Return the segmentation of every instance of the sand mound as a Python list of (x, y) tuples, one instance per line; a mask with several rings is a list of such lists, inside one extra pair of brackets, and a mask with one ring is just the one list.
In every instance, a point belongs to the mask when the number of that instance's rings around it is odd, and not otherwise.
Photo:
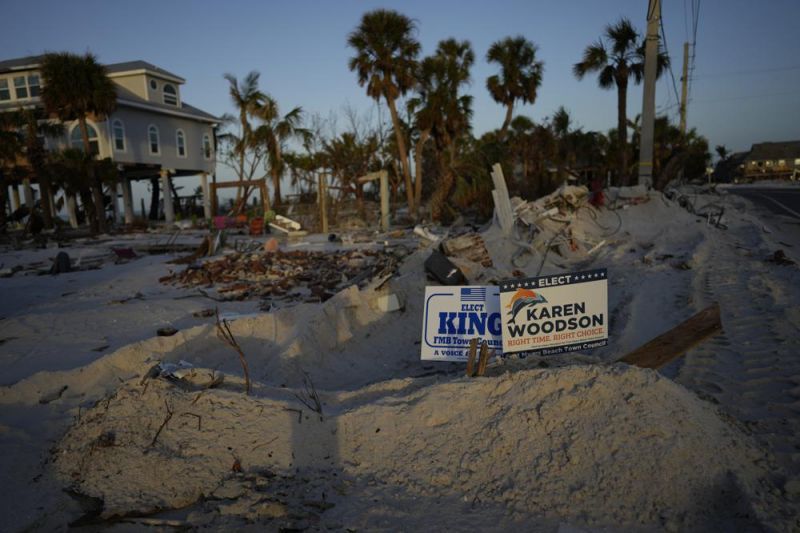
[[(236, 383), (200, 392), (186, 392), (163, 380), (127, 381), (116, 393), (83, 413), (58, 445), (54, 463), (59, 476), (78, 492), (103, 500), (102, 517), (189, 506), (204, 496), (206, 501), (189, 518), (200, 522), (280, 520), (292, 515), (292, 505), (308, 507), (308, 491), (317, 491), (318, 513), (333, 506), (349, 523), (363, 527), (367, 518), (358, 509), (356, 488), (364, 479), (387, 489), (371, 493), (374, 503), (401, 517), (393, 495), (399, 490), (412, 499), (450, 498), (472, 508), (501, 506), (526, 524), (548, 520), (585, 524), (688, 529), (724, 525), (738, 528), (756, 525), (759, 516), (776, 516), (770, 498), (763, 453), (709, 404), (654, 372), (623, 366), (586, 365), (544, 370), (529, 370), (494, 378), (460, 379), (439, 384), (432, 379), (387, 381), (358, 391), (322, 394), (323, 416), (311, 412), (287, 389), (266, 389), (261, 397), (245, 397)], [(441, 523), (434, 506), (429, 523)]]

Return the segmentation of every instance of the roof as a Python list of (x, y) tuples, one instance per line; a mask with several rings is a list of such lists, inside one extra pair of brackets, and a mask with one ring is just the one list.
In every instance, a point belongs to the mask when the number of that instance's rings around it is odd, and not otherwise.
[[(109, 74), (119, 74), (125, 72), (146, 70), (158, 75), (173, 79), (182, 83), (186, 82), (183, 78), (173, 73), (142, 60), (137, 60), (104, 65)], [(7, 72), (33, 66), (39, 66), (43, 60), (44, 55), (29, 56), (2, 61), (0, 61), (0, 73)]]
[(179, 113), (189, 115), (194, 118), (210, 122), (221, 122), (219, 118), (214, 116), (184, 102), (181, 100), (178, 106), (170, 105), (144, 99), (120, 85), (117, 85), (118, 105), (139, 108), (144, 108), (151, 109), (157, 112), (162, 111), (168, 113)]
[(137, 60), (135, 61), (130, 61), (105, 65), (106, 69), (109, 74), (115, 74), (125, 72), (141, 70), (147, 70), (162, 76), (173, 78), (185, 83), (185, 80), (179, 76), (145, 61)]
[(796, 141), (758, 143), (753, 145), (750, 152), (747, 157), (748, 161), (772, 160), (791, 159), (800, 158), (800, 140)]
[(37, 55), (35, 56), (30, 56), (2, 61), (0, 61), (0, 73), (16, 70), (26, 66), (38, 65), (42, 62), (43, 55)]

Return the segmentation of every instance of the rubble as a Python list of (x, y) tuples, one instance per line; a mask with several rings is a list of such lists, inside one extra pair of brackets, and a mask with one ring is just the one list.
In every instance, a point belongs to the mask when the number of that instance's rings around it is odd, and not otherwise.
[(191, 265), (185, 270), (160, 279), (161, 283), (171, 283), (189, 287), (215, 288), (227, 300), (239, 300), (259, 298), (281, 298), (286, 297), (308, 301), (325, 301), (338, 291), (351, 285), (363, 286), (373, 278), (393, 272), (398, 262), (394, 254), (371, 250), (356, 250), (333, 252), (323, 252), (299, 250), (285, 251), (279, 249), (271, 252), (260, 251), (255, 253), (235, 253), (227, 255), (221, 259), (206, 262), (201, 265)]

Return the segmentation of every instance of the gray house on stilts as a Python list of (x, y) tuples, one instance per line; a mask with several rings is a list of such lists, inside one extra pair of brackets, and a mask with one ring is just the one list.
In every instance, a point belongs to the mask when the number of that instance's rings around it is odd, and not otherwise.
[[(205, 218), (211, 218), (208, 177), (214, 174), (216, 165), (215, 134), (220, 119), (183, 101), (180, 88), (186, 81), (181, 77), (144, 61), (133, 61), (105, 65), (108, 76), (116, 85), (118, 100), (117, 108), (111, 115), (101, 120), (89, 120), (89, 131), (92, 150), (100, 158), (111, 158), (119, 171), (125, 223), (132, 223), (135, 215), (130, 181), (159, 178), (163, 198), (171, 198), (171, 180), (176, 177), (200, 175), (201, 180)], [(38, 68), (44, 56), (32, 56), (0, 62), (0, 112), (41, 106), (40, 91), (42, 83)], [(83, 148), (80, 129), (76, 121), (66, 124), (64, 137), (46, 140), (47, 149), (54, 150), (70, 147)], [(172, 201), (164, 201), (164, 215), (167, 222), (175, 220)], [(25, 203), (31, 202), (33, 196), (28, 179), (22, 185)], [(20, 192), (12, 185), (11, 202), (19, 204)], [(74, 199), (68, 199), (70, 218), (74, 222)]]

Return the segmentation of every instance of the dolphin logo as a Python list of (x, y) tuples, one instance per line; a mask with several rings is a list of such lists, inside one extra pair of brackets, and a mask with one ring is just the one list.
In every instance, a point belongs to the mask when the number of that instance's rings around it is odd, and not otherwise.
[(507, 309), (511, 309), (508, 314), (512, 316), (510, 323), (514, 323), (517, 316), (522, 309), (528, 307), (532, 307), (540, 303), (548, 303), (544, 296), (528, 289), (518, 289), (512, 298), (510, 302), (506, 307)]

